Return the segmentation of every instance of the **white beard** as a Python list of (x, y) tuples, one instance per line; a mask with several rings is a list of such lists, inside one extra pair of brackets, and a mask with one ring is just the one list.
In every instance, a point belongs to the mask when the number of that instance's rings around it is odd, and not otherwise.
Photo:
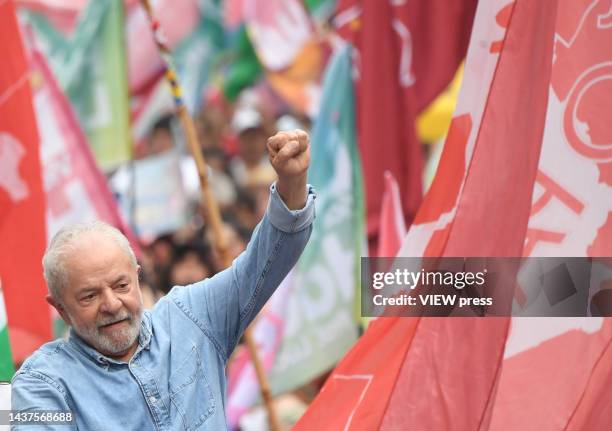
[[(142, 310), (142, 304), (135, 316), (125, 310), (117, 315), (98, 320), (92, 325), (78, 325), (74, 324), (73, 327), (76, 333), (93, 347), (99, 351), (111, 354), (118, 354), (124, 352), (135, 343), (139, 335), (141, 322)], [(109, 334), (104, 334), (100, 332), (100, 327), (123, 319), (127, 319), (128, 326), (116, 330)], [(69, 316), (73, 322), (72, 316)]]

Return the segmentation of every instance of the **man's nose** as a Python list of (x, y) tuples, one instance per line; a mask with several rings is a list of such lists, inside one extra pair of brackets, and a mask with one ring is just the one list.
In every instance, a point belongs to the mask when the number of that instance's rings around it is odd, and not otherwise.
[(109, 289), (104, 291), (102, 295), (102, 300), (100, 306), (100, 311), (105, 313), (112, 314), (116, 314), (120, 310), (122, 306), (122, 302), (120, 300), (116, 295), (112, 289)]

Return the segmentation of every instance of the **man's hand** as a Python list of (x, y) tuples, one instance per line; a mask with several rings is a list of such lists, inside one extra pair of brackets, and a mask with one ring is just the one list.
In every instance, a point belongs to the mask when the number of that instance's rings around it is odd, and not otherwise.
[(294, 210), (303, 208), (306, 202), (307, 194), (306, 188), (307, 176), (307, 172), (310, 162), (310, 152), (309, 137), (307, 133), (301, 130), (296, 130), (292, 132), (280, 132), (268, 139), (267, 144), (270, 161), (278, 176), (277, 186), (277, 190), (284, 202), (290, 210)]

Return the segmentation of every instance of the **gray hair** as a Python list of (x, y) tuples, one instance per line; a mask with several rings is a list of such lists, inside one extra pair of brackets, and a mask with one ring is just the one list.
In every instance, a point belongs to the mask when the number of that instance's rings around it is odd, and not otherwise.
[(114, 239), (129, 258), (134, 267), (138, 264), (134, 253), (126, 237), (116, 228), (102, 221), (90, 221), (69, 225), (62, 228), (54, 235), (44, 255), (43, 260), (44, 276), (51, 296), (56, 300), (60, 299), (59, 291), (63, 288), (66, 283), (66, 276), (65, 259), (68, 254), (75, 249), (75, 243), (83, 234), (92, 233), (100, 233), (110, 238)]

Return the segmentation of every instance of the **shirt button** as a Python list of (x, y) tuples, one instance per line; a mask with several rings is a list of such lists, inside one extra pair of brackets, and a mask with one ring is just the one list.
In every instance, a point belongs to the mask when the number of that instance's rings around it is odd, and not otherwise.
[(151, 396), (150, 395), (149, 400), (152, 404), (155, 404), (157, 402), (157, 398), (155, 396)]

